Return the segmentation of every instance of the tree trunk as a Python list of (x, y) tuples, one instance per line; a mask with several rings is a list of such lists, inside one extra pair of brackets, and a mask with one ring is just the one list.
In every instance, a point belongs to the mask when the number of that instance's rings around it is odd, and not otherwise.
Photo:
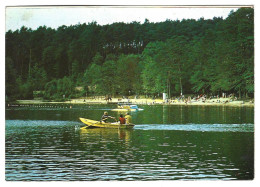
[(180, 64), (178, 65), (180, 76), (180, 80), (179, 78), (180, 82), (181, 96), (183, 93), (182, 84), (181, 73)]
[(182, 80), (180, 76), (180, 83), (181, 95), (183, 94), (182, 85)]
[(31, 50), (30, 48), (30, 53), (29, 66), (29, 71), (28, 74), (29, 72), (29, 77), (31, 77)]

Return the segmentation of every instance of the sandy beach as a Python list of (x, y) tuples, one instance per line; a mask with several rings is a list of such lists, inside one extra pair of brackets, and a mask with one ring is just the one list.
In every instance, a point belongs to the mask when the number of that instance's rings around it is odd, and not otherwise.
[(242, 101), (244, 100), (239, 100), (233, 101), (232, 99), (228, 98), (222, 98), (208, 99), (204, 101), (200, 100), (192, 100), (188, 102), (181, 101), (175, 100), (171, 100), (167, 102), (161, 99), (151, 99), (147, 98), (143, 99), (125, 99), (113, 98), (109, 101), (107, 101), (103, 98), (95, 98), (97, 99), (89, 98), (79, 98), (77, 99), (71, 99), (70, 101), (58, 102), (51, 101), (33, 100), (19, 100), (18, 99), (17, 104), (31, 104), (52, 103), (59, 104), (57, 103), (66, 104), (110, 104), (125, 103), (129, 103), (139, 105), (216, 105), (237, 106), (250, 106), (254, 107), (254, 103), (252, 100)]

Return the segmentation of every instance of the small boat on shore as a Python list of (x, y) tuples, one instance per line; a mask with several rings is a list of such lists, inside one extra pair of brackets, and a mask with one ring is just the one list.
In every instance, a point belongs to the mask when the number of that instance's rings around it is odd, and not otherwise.
[(90, 128), (114, 128), (127, 129), (131, 129), (136, 125), (132, 124), (121, 124), (118, 122), (114, 122), (114, 123), (98, 121), (84, 118), (78, 118), (85, 124), (87, 125), (85, 127), (81, 127), (81, 129)]
[(111, 110), (114, 111), (139, 111), (144, 110), (140, 108), (136, 105), (118, 105), (118, 108), (114, 109)]

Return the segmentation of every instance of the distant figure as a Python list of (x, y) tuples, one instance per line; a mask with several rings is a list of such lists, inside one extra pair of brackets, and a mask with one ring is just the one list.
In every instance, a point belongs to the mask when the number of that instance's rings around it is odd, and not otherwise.
[(112, 101), (112, 98), (109, 96), (104, 99), (109, 102), (110, 101)]
[(119, 120), (120, 124), (125, 124), (126, 123), (126, 119), (124, 118), (122, 114), (121, 113)]
[(126, 113), (125, 120), (126, 118), (126, 124), (131, 124), (132, 122), (132, 117), (128, 114), (130, 113)]
[(115, 119), (114, 117), (110, 116), (108, 116), (108, 112), (104, 112), (104, 115), (102, 115), (101, 121), (106, 122), (107, 122), (108, 118)]

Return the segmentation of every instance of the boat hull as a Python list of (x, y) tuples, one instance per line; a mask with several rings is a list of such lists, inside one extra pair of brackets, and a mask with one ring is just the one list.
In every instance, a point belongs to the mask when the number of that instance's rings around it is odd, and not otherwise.
[(112, 128), (116, 129), (114, 128), (127, 129), (132, 129), (134, 126), (134, 124), (121, 124), (117, 122), (115, 123), (107, 123), (99, 121), (87, 119), (85, 118), (79, 118), (86, 126), (81, 128), (81, 129), (88, 128)]

